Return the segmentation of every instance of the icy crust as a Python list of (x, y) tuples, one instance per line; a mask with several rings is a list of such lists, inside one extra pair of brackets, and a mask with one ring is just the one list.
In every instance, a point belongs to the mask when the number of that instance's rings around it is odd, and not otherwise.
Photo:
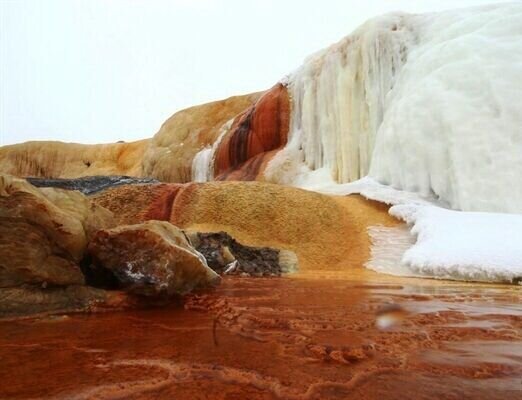
[(522, 3), (499, 5), (423, 15), (393, 14), (371, 20), (338, 43), (312, 56), (288, 78), (288, 86), (292, 100), (292, 110), (289, 143), (268, 165), (265, 174), (267, 180), (311, 189), (330, 181), (342, 184), (355, 181), (368, 175), (382, 184), (436, 198), (453, 208), (469, 211), (522, 212), (522, 127), (522, 113), (519, 105), (522, 92)]
[(416, 236), (416, 243), (404, 252), (397, 272), (392, 265), (386, 272), (412, 275), (472, 281), (501, 282), (517, 283), (522, 277), (522, 240), (520, 234), (522, 230), (522, 215), (516, 215), (480, 212), (464, 212), (423, 205), (397, 205), (390, 208), (390, 214), (407, 222), (411, 227), (411, 234)]
[(419, 43), (409, 51), (408, 58), (388, 96), (385, 116), (378, 132), (370, 173), (379, 182), (423, 194), (433, 193), (457, 210), (522, 213), (522, 114), (520, 104), (522, 92), (522, 3), (437, 14), (419, 30)]

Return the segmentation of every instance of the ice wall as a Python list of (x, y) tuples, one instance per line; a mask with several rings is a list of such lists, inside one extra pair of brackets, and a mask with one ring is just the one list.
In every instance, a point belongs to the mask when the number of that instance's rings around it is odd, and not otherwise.
[(455, 209), (487, 211), (522, 212), (522, 117), (520, 102), (522, 95), (522, 3), (515, 3), (423, 15), (395, 14), (377, 18), (367, 23), (337, 44), (309, 58), (288, 80), (293, 105), (288, 145), (270, 163), (265, 173), (266, 179), (315, 189), (322, 185), (351, 182), (367, 175), (382, 184), (436, 198)]

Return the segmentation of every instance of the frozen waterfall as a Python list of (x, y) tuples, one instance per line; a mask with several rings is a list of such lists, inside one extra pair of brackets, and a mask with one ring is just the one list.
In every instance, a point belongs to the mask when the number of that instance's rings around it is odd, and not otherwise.
[[(424, 15), (393, 14), (372, 20), (335, 45), (312, 56), (288, 80), (292, 109), (289, 143), (268, 165), (264, 175), (268, 180), (336, 194), (360, 193), (370, 198), (392, 204), (404, 204), (394, 209), (396, 216), (411, 223), (412, 241), (401, 233), (375, 230), (372, 268), (389, 272), (467, 280), (518, 281), (522, 274), (521, 254), (522, 240), (516, 232), (522, 225), (520, 216), (500, 213), (522, 213), (522, 3), (503, 4)], [(397, 242), (401, 244), (394, 260), (381, 255)], [(396, 210), (427, 210), (416, 214), (414, 218)], [(464, 211), (449, 211), (441, 207)], [(502, 233), (510, 231), (506, 239)]]
[(351, 182), (368, 175), (382, 184), (436, 198), (455, 209), (479, 211), (522, 212), (522, 115), (520, 104), (522, 93), (522, 4), (516, 3), (422, 15), (392, 14), (371, 20), (340, 42), (310, 57), (289, 79), (288, 85), (292, 101), (290, 136), (287, 146), (270, 163), (265, 174), (268, 180), (316, 189), (334, 184)]

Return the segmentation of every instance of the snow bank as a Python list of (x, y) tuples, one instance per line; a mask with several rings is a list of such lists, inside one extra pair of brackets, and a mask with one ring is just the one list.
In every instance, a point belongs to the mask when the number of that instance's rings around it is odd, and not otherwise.
[[(516, 215), (480, 212), (464, 212), (423, 205), (400, 205), (390, 208), (390, 214), (404, 220), (412, 226), (411, 234), (417, 237), (415, 244), (408, 246), (408, 239), (404, 232), (387, 230), (386, 235), (373, 233), (375, 248), (368, 266), (376, 271), (403, 275), (432, 277), (473, 281), (500, 282), (514, 283), (522, 278), (522, 246), (520, 233), (522, 232), (522, 215)], [(381, 251), (391, 247), (397, 250), (390, 250), (387, 257), (393, 257), (392, 263), (387, 262)], [(406, 245), (396, 245), (397, 241)], [(396, 254), (402, 251), (402, 256)]]

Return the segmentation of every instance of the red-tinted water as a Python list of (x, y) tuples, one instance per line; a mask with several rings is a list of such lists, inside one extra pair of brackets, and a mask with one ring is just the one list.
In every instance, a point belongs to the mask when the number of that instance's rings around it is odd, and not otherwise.
[(347, 277), (328, 279), (324, 277), (258, 279), (229, 278), (215, 292), (188, 297), (185, 307), (174, 306), (160, 309), (87, 315), (74, 315), (0, 323), (0, 399), (54, 398), (59, 399), (428, 399), (522, 399), (522, 293), (515, 287), (443, 284), (433, 281), (370, 278), (371, 279)]

